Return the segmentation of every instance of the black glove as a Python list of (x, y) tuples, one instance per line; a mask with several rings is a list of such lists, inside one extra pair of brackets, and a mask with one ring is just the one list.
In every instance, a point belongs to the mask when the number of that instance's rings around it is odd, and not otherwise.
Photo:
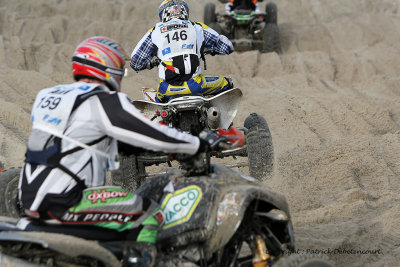
[(160, 59), (156, 58), (157, 59), (152, 60), (151, 59), (147, 65), (147, 69), (151, 70), (152, 69), (155, 67), (157, 67), (160, 63), (161, 62)]
[(223, 136), (217, 134), (212, 131), (202, 131), (199, 135), (200, 142), (200, 146), (198, 152), (218, 151), (222, 150), (222, 146), (219, 145), (227, 142), (227, 139)]

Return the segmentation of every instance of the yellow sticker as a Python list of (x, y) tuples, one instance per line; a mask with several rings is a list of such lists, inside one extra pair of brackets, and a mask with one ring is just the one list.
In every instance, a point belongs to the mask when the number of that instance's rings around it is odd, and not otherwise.
[(197, 206), (202, 197), (202, 192), (200, 187), (193, 185), (184, 188), (177, 191), (172, 194), (168, 194), (164, 200), (162, 205), (162, 209), (164, 213), (166, 218), (165, 223), (163, 228), (166, 229), (176, 225), (181, 224), (189, 220)]

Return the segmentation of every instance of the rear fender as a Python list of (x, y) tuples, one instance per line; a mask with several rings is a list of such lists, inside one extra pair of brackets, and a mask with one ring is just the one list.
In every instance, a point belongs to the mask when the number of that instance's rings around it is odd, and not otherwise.
[(175, 98), (167, 103), (158, 103), (147, 100), (136, 100), (132, 103), (147, 116), (150, 118), (153, 117), (157, 110), (161, 110), (175, 104), (199, 100), (206, 103), (207, 108), (213, 107), (217, 107), (220, 111), (220, 123), (218, 128), (228, 129), (231, 124), (237, 113), (242, 95), (242, 91), (238, 88), (233, 88), (217, 95), (212, 97), (194, 96), (184, 96), (177, 98)]

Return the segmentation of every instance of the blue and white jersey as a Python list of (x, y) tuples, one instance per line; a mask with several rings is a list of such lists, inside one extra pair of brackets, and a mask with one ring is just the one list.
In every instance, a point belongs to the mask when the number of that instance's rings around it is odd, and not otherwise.
[[(201, 47), (207, 48), (212, 50), (219, 54), (231, 54), (234, 50), (233, 45), (229, 39), (224, 35), (220, 35), (214, 30), (203, 23), (187, 21), (177, 19), (173, 19), (166, 23), (157, 23), (155, 27), (149, 30), (141, 39), (132, 52), (131, 57), (130, 65), (134, 70), (138, 72), (146, 69), (153, 57), (157, 56), (163, 61), (179, 54), (197, 54), (200, 61), (201, 55)], [(164, 66), (159, 65), (159, 75), (160, 79), (165, 79), (165, 72)], [(193, 76), (194, 77), (201, 74), (201, 66)], [(195, 32), (196, 41), (194, 41), (194, 34)]]

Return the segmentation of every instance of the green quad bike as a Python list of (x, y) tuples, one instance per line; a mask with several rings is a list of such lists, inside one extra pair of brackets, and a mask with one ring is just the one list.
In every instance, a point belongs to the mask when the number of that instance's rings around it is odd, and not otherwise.
[[(253, 10), (243, 9), (240, 6), (230, 12), (216, 13), (216, 7), (214, 3), (207, 3), (204, 8), (204, 23), (219, 33), (228, 37), (234, 45), (235, 51), (242, 52), (240, 51), (258, 50), (266, 53), (271, 52), (282, 53), (279, 29), (277, 23), (277, 5), (270, 1), (266, 6), (265, 13), (254, 12)], [(219, 0), (220, 2), (224, 3), (228, 2), (225, 0)]]
[[(200, 156), (189, 159), (182, 158), (182, 169), (170, 169), (168, 173), (145, 180), (135, 193), (153, 199), (160, 203), (165, 215), (165, 222), (157, 237), (157, 246), (151, 251), (145, 248), (146, 243), (135, 242), (128, 230), (123, 232), (98, 227), (83, 225), (68, 225), (48, 224), (25, 217), (19, 218), (10, 213), (0, 214), (0, 266), (65, 266), (122, 267), (147, 266), (153, 254), (154, 267), (196, 266), (221, 267), (282, 267), (286, 266), (309, 267), (333, 267), (326, 255), (300, 254), (286, 255), (295, 252), (294, 233), (288, 204), (284, 195), (265, 186), (255, 179), (222, 165), (212, 164)], [(17, 179), (20, 168), (0, 173), (0, 181), (16, 189), (10, 182)], [(0, 194), (0, 203), (10, 200), (15, 203), (17, 196), (15, 190), (5, 197)], [(221, 140), (226, 145), (230, 145), (225, 138)]]

